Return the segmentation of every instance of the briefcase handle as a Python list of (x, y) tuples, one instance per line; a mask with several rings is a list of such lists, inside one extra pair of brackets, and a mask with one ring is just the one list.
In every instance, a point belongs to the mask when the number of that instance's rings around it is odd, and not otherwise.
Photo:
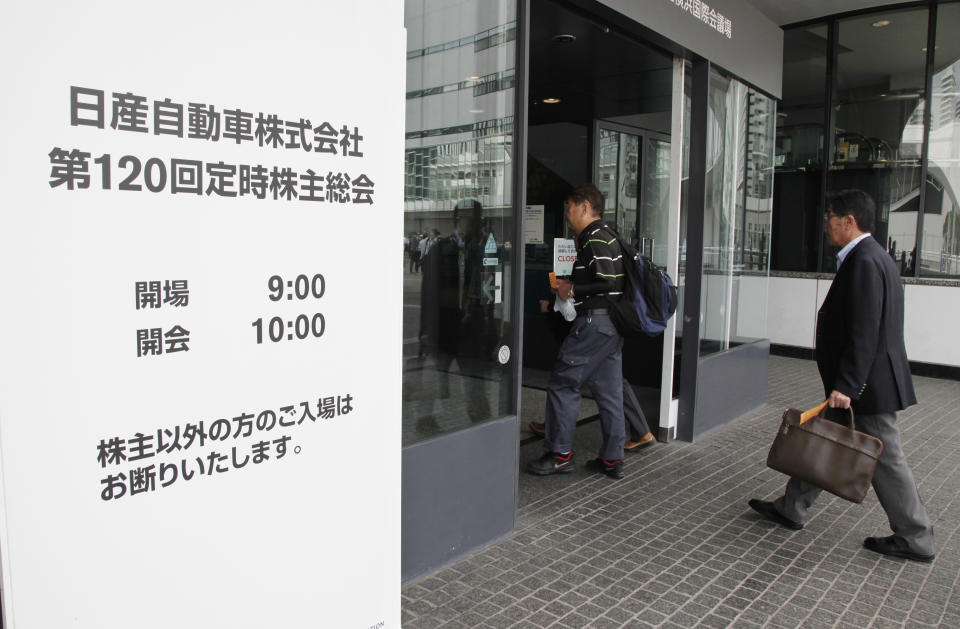
[[(800, 420), (801, 425), (810, 419), (817, 416), (822, 416), (828, 404), (828, 401), (824, 401), (823, 403), (802, 413)], [(850, 426), (851, 430), (856, 430), (855, 425), (854, 413), (852, 406), (848, 409), (850, 414)]]

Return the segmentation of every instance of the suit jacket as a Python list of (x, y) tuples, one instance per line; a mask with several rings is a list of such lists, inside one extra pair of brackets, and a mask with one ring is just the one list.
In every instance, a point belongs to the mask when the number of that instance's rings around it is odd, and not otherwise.
[(851, 250), (840, 267), (818, 313), (815, 354), (826, 396), (836, 390), (850, 397), (855, 412), (867, 414), (894, 412), (916, 403), (916, 399), (903, 340), (904, 296), (898, 269), (889, 254), (869, 235)]

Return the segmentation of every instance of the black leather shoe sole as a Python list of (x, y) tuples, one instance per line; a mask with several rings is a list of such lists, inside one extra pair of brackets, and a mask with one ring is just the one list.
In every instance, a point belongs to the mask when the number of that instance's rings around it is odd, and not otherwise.
[(907, 547), (906, 542), (896, 536), (883, 537), (885, 538), (870, 537), (866, 538), (863, 543), (863, 547), (868, 550), (889, 556), (902, 558), (925, 563), (932, 562), (935, 557), (934, 554), (926, 555), (920, 554), (912, 551)]
[(804, 525), (796, 522), (785, 517), (777, 511), (772, 502), (755, 499), (750, 499), (747, 504), (755, 511), (766, 519), (773, 522), (781, 525), (792, 530), (802, 530)]

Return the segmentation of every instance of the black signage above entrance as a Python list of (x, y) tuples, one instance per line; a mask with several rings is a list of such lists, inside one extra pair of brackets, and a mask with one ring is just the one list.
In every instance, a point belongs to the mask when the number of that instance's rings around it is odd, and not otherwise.
[[(702, 57), (776, 98), (780, 98), (782, 85), (783, 31), (745, 0), (713, 0), (709, 3), (698, 0), (660, 0), (656, 2), (637, 2), (633, 0), (599, 0), (594, 2), (574, 0), (576, 4), (595, 13), (601, 13), (604, 6), (635, 21), (644, 35), (654, 40), (658, 37), (668, 40), (660, 45), (673, 44)], [(616, 14), (607, 13), (606, 18), (616, 20)]]

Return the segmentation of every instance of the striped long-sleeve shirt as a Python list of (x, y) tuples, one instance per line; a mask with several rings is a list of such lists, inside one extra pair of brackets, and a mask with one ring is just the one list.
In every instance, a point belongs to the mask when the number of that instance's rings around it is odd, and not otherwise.
[(596, 220), (585, 228), (577, 237), (577, 259), (573, 268), (572, 281), (574, 286), (575, 304), (578, 314), (594, 308), (607, 308), (610, 300), (618, 300), (623, 292), (625, 281), (623, 255), (615, 234), (600, 220)]

